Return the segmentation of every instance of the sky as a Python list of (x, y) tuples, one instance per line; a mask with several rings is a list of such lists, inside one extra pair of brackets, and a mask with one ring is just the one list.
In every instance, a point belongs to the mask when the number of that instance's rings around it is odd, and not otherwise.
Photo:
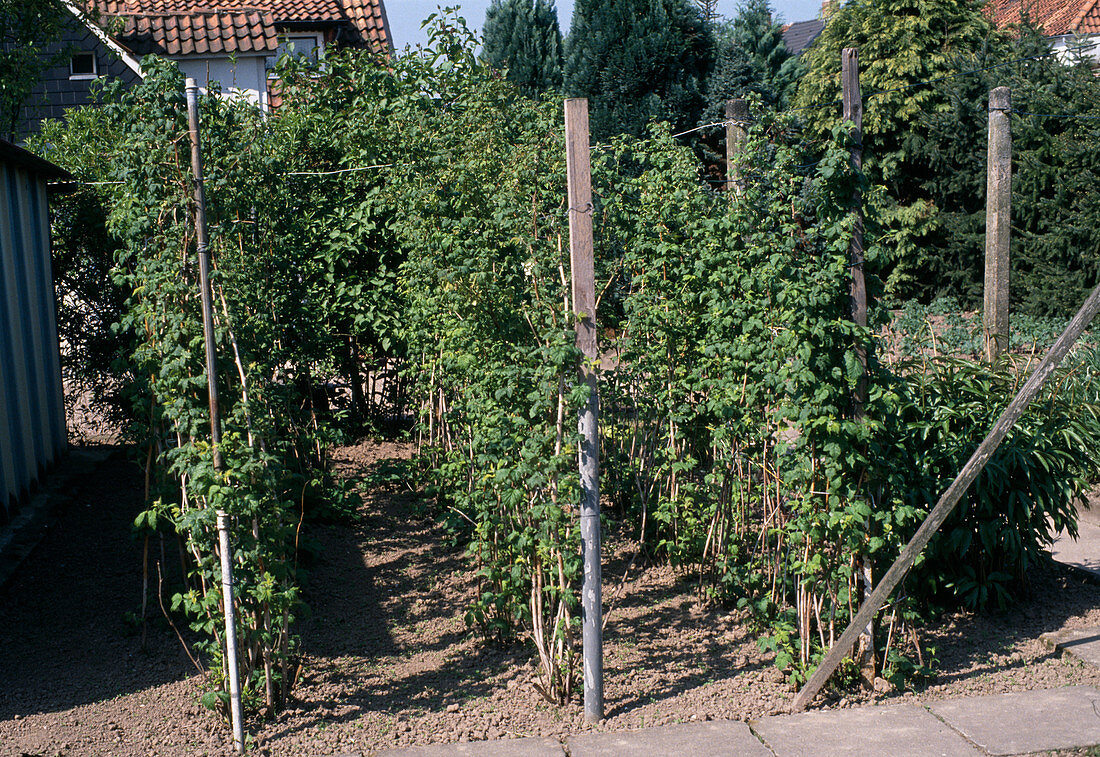
[[(395, 46), (399, 50), (406, 46), (426, 42), (426, 38), (420, 29), (420, 22), (439, 7), (458, 5), (461, 9), (460, 15), (466, 19), (467, 24), (471, 29), (480, 30), (490, 0), (385, 0), (385, 6)], [(772, 4), (779, 18), (785, 22), (809, 20), (817, 16), (821, 4), (820, 0), (772, 0)], [(557, 5), (562, 32), (567, 33), (573, 9), (573, 0), (558, 0)], [(737, 0), (719, 0), (719, 13), (724, 16), (734, 16), (738, 5)]]

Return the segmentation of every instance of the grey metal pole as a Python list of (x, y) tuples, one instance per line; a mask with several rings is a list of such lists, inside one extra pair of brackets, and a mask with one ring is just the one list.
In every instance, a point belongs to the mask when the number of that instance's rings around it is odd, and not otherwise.
[(579, 467), (582, 491), (580, 522), (583, 559), (582, 605), (582, 632), (584, 687), (584, 717), (589, 722), (597, 722), (603, 718), (602, 595), (599, 499), (598, 386), (595, 369), (598, 359), (595, 311), (594, 255), (588, 108), (587, 98), (566, 99), (564, 104), (567, 166), (573, 308), (578, 316), (576, 342), (584, 357), (579, 376), (589, 386), (589, 400), (579, 411), (578, 430), (580, 436)]
[(1009, 346), (1009, 298), (1011, 211), (1011, 171), (1010, 88), (998, 87), (989, 92), (987, 191), (984, 291), (984, 335), (986, 358), (992, 365)]
[[(225, 470), (221, 451), (220, 416), (218, 404), (217, 378), (210, 269), (209, 240), (206, 220), (203, 165), (200, 144), (200, 126), (197, 96), (198, 90), (194, 79), (187, 78), (185, 85), (193, 176), (196, 207), (195, 221), (200, 280), (212, 447), (216, 471)], [(230, 689), (230, 705), (234, 747), (239, 754), (244, 752), (244, 740), (232, 573), (232, 556), (230, 548), (227, 514), (219, 509), (217, 516), (225, 625), (226, 651), (225, 665), (228, 673)]]

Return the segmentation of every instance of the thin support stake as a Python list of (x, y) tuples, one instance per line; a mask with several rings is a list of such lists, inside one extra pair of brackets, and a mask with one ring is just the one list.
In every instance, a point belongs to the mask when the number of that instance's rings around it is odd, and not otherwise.
[(942, 496), (925, 521), (878, 584), (792, 703), (791, 710), (796, 713), (804, 710), (829, 679), (852, 646), (860, 632), (877, 613), (914, 563), (920, 553), (939, 529), (1030, 403), (1100, 310), (1100, 285), (1091, 294), (1021, 389), (995, 423), (992, 429)]
[(1011, 165), (1010, 88), (998, 87), (989, 92), (986, 237), (984, 287), (984, 344), (986, 358), (992, 365), (1009, 346), (1009, 298), (1011, 211)]
[[(198, 90), (194, 79), (187, 78), (185, 86), (194, 185), (196, 240), (199, 266), (209, 405), (210, 423), (214, 468), (220, 472), (225, 469), (221, 450), (220, 417), (218, 402), (217, 379), (208, 232), (206, 218), (203, 164), (200, 143), (200, 126), (197, 96)], [(230, 688), (230, 705), (234, 748), (239, 754), (244, 752), (244, 739), (231, 560), (227, 514), (219, 510), (217, 514), (226, 642), (226, 663)]]
[(587, 98), (565, 99), (564, 108), (567, 167), (571, 265), (574, 310), (577, 316), (576, 344), (583, 356), (579, 377), (589, 388), (588, 402), (580, 409), (578, 418), (579, 446), (579, 468), (582, 492), (580, 523), (583, 559), (582, 604), (582, 628), (584, 699), (584, 717), (589, 722), (597, 722), (603, 718), (602, 604), (599, 493), (598, 390), (596, 370), (598, 358), (595, 310), (596, 305), (588, 107)]

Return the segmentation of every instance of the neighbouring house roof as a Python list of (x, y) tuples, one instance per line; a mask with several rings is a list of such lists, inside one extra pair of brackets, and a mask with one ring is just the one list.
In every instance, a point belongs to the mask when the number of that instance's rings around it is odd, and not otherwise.
[(782, 36), (785, 46), (792, 55), (799, 55), (820, 35), (826, 23), (821, 19), (814, 19), (808, 21), (794, 22), (783, 27)]
[(1048, 36), (1057, 36), (1073, 34), (1100, 34), (1100, 0), (994, 0), (993, 7), (994, 23), (1001, 27), (1023, 22), (1025, 18), (1034, 24)]
[(389, 51), (392, 46), (383, 0), (89, 0), (93, 9), (108, 25), (111, 18), (124, 19), (122, 30), (113, 32), (113, 36), (136, 54), (154, 53), (171, 57), (270, 54), (278, 47), (278, 31), (295, 28), (343, 27), (342, 42)]

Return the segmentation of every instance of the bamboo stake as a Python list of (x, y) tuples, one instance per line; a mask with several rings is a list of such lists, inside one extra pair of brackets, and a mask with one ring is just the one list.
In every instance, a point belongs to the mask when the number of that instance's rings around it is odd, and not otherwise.
[(577, 315), (577, 346), (584, 355), (579, 375), (589, 388), (589, 400), (579, 413), (578, 430), (581, 439), (579, 447), (579, 464), (582, 492), (580, 523), (583, 554), (582, 613), (582, 637), (584, 680), (584, 717), (589, 722), (599, 722), (603, 717), (602, 603), (599, 498), (598, 392), (596, 370), (598, 358), (595, 313), (595, 282), (588, 107), (587, 98), (565, 99), (564, 107), (567, 161), (571, 262), (574, 310)]
[[(191, 157), (196, 207), (195, 219), (200, 278), (212, 446), (215, 470), (224, 472), (224, 462), (221, 452), (220, 419), (218, 399), (209, 248), (209, 239), (206, 221), (203, 166), (200, 142), (200, 127), (197, 97), (198, 89), (193, 79), (187, 79), (185, 85), (189, 131), (192, 148)], [(244, 752), (244, 740), (232, 575), (232, 558), (229, 541), (227, 514), (219, 509), (216, 514), (222, 579), (222, 592), (225, 620), (226, 665), (228, 669), (231, 718), (234, 748), (239, 754)]]
[(868, 624), (912, 566), (916, 558), (942, 525), (1016, 422), (1087, 327), (1100, 310), (1100, 285), (1089, 296), (1079, 311), (996, 422), (992, 429), (942, 496), (925, 521), (878, 584), (792, 703), (792, 712), (802, 711), (825, 684), (852, 646), (861, 630)]

